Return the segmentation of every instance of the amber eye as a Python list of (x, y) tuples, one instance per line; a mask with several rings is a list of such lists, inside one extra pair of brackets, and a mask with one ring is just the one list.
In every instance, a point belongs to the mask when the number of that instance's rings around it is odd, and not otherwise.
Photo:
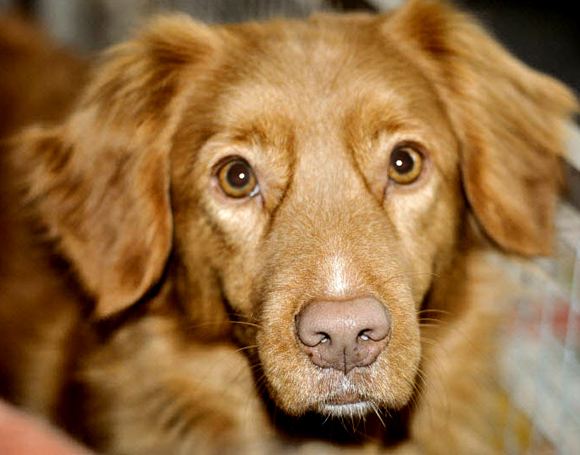
[(399, 146), (390, 154), (390, 162), (388, 174), (390, 179), (399, 184), (409, 184), (415, 181), (421, 173), (423, 165), (423, 158), (421, 153), (409, 146)]
[(234, 198), (242, 198), (255, 195), (258, 190), (257, 180), (251, 167), (243, 158), (235, 158), (225, 163), (218, 169), (217, 176), (220, 187), (227, 196)]

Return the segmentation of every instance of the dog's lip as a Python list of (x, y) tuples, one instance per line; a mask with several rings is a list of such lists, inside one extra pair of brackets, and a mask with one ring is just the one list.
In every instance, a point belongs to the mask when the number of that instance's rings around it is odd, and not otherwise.
[(339, 394), (335, 395), (325, 401), (325, 405), (336, 406), (346, 405), (360, 403), (367, 401), (358, 394), (350, 392), (346, 392)]
[(372, 408), (371, 402), (365, 400), (361, 400), (345, 402), (339, 402), (335, 400), (327, 401), (318, 408), (322, 414), (326, 414), (331, 416), (344, 417), (351, 416), (349, 417), (357, 416), (361, 417), (368, 413)]

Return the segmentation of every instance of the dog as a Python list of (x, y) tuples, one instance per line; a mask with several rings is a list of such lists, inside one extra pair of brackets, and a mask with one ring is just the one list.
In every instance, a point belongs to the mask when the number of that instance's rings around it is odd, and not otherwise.
[(501, 312), (490, 297), (497, 282), (486, 259), (489, 251), (526, 256), (550, 254), (554, 210), (562, 184), (560, 165), (565, 123), (578, 108), (573, 94), (564, 85), (516, 60), (467, 15), (441, 2), (413, 1), (385, 15), (315, 15), (308, 19), (208, 26), (181, 15), (158, 18), (132, 41), (112, 48), (98, 64), (68, 116), (53, 124), (27, 127), (3, 154), (1, 226), (5, 242), (0, 279), (0, 382), (9, 400), (48, 418), (97, 451), (116, 454), (305, 453), (490, 454), (501, 452), (501, 408), (495, 383), (493, 356)]

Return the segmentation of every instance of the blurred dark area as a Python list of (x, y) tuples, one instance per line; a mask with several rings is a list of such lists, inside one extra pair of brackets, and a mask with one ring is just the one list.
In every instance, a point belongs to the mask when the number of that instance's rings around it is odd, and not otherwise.
[(506, 0), (463, 0), (456, 3), (473, 12), (502, 43), (516, 55), (533, 67), (557, 77), (575, 89), (576, 93), (580, 93), (580, 13), (575, 2), (556, 0), (537, 2)]

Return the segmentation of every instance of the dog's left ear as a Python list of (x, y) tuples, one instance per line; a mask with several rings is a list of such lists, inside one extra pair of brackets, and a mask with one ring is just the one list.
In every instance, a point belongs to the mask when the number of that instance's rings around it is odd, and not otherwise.
[(215, 50), (220, 42), (211, 28), (184, 17), (158, 19), (135, 40), (115, 48), (98, 68), (83, 96), (67, 120), (57, 126), (30, 129), (21, 136), (14, 150), (14, 161), (22, 168), (26, 187), (40, 222), (63, 255), (68, 259), (84, 287), (95, 299), (95, 315), (99, 318), (109, 316), (137, 302), (162, 277), (172, 247), (173, 223), (170, 196), (170, 151), (181, 108), (187, 100), (184, 86), (192, 87), (217, 58)]
[(564, 122), (577, 108), (575, 97), (564, 85), (529, 68), (513, 57), (468, 16), (441, 2), (433, 1), (414, 1), (387, 18), (382, 28), (388, 39), (421, 68), (426, 77), (431, 80), (446, 106), (450, 119), (461, 142), (461, 170), (465, 192), (472, 210), (486, 234), (504, 249), (527, 255), (546, 254), (551, 251), (553, 213), (562, 181), (559, 158), (563, 153)]

